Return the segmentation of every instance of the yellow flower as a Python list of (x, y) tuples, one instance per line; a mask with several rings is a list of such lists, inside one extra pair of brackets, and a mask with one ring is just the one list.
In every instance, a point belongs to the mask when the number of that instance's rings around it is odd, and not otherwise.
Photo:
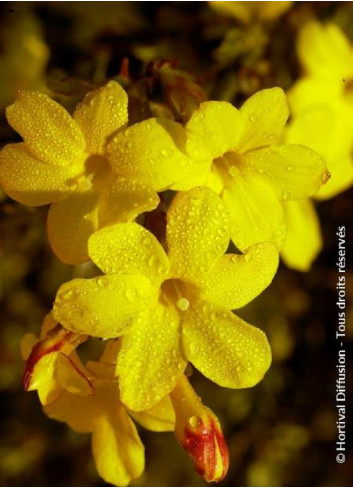
[(46, 65), (49, 58), (49, 49), (45, 42), (41, 27), (37, 19), (26, 10), (22, 13), (20, 7), (15, 16), (2, 20), (2, 48), (0, 58), (0, 107), (2, 108), (13, 101), (17, 90), (22, 89), (45, 89), (45, 75)]
[[(112, 165), (119, 165), (130, 178), (139, 178), (147, 184), (158, 178), (160, 184), (175, 190), (186, 190), (198, 185), (209, 186), (219, 193), (230, 214), (231, 239), (242, 252), (253, 244), (264, 241), (272, 241), (281, 249), (285, 239), (285, 225), (281, 201), (300, 200), (314, 194), (327, 179), (328, 175), (321, 157), (312, 150), (300, 145), (278, 145), (288, 116), (288, 110), (285, 95), (279, 87), (260, 91), (248, 99), (239, 111), (227, 102), (203, 102), (184, 127), (170, 121), (163, 132), (161, 120), (148, 120), (133, 127), (127, 136), (122, 133), (117, 134), (107, 148)], [(178, 174), (178, 167), (184, 167), (184, 180)], [(164, 166), (161, 171), (161, 159)]]
[(113, 134), (127, 124), (127, 95), (117, 82), (111, 81), (104, 86), (87, 94), (82, 103), (78, 105), (72, 118), (63, 107), (45, 95), (36, 92), (20, 91), (15, 103), (7, 108), (6, 115), (9, 123), (23, 138), (25, 142), (7, 145), (0, 153), (0, 182), (6, 192), (13, 198), (26, 205), (35, 206), (52, 203), (49, 211), (47, 224), (49, 241), (54, 251), (62, 261), (71, 264), (81, 263), (88, 259), (87, 248), (87, 240), (94, 231), (113, 222), (119, 222), (133, 219), (140, 213), (155, 208), (158, 203), (158, 197), (153, 188), (147, 187), (137, 181), (125, 178), (124, 172), (113, 172), (106, 155), (106, 143)]
[(232, 17), (244, 23), (249, 23), (257, 19), (260, 21), (271, 21), (276, 19), (288, 10), (291, 6), (293, 2), (291, 1), (263, 1), (259, 2), (251, 1), (208, 1), (212, 9), (221, 14)]
[(187, 361), (192, 362), (204, 375), (220, 385), (232, 388), (248, 387), (257, 383), (268, 369), (271, 359), (270, 349), (265, 335), (230, 312), (245, 305), (269, 285), (278, 267), (278, 251), (273, 243), (263, 243), (251, 246), (244, 255), (225, 254), (229, 241), (227, 213), (219, 197), (208, 188), (195, 188), (190, 191), (177, 194), (168, 211), (167, 237), (168, 255), (153, 235), (135, 223), (118, 224), (103, 229), (92, 235), (89, 241), (89, 254), (94, 263), (107, 275), (92, 279), (76, 279), (61, 286), (55, 301), (53, 314), (68, 330), (105, 338), (123, 337), (117, 365), (122, 402), (132, 409), (138, 411), (149, 409), (173, 389), (185, 370)]
[(25, 335), (21, 343), (22, 356), (26, 361), (26, 366), (23, 380), (23, 384), (26, 391), (37, 390), (41, 403), (44, 405), (51, 403), (65, 390), (74, 394), (89, 395), (93, 392), (92, 386), (87, 376), (84, 368), (74, 350), (81, 342), (86, 340), (88, 336), (77, 335), (63, 329), (54, 319), (51, 314), (48, 314), (43, 322), (40, 340), (33, 334)]
[(289, 267), (304, 272), (309, 271), (313, 262), (322, 248), (322, 239), (319, 220), (313, 202), (309, 199), (287, 202), (283, 203), (284, 213), (287, 228), (286, 239), (283, 249), (281, 251), (281, 256), (284, 262)]
[(351, 186), (353, 182), (353, 163), (352, 159), (353, 139), (353, 133), (351, 129), (353, 122), (353, 49), (348, 40), (340, 29), (334, 24), (321, 25), (317, 22), (308, 22), (299, 33), (297, 44), (297, 51), (299, 59), (305, 71), (304, 76), (297, 81), (289, 92), (288, 96), (291, 109), (294, 115), (293, 121), (288, 128), (287, 142), (303, 144), (313, 149), (322, 155), (332, 178), (322, 187), (315, 197), (321, 199), (327, 199), (333, 197)]
[[(66, 423), (74, 430), (81, 433), (92, 432), (92, 450), (97, 469), (101, 477), (109, 483), (124, 487), (144, 471), (144, 448), (131, 417), (136, 419), (142, 426), (153, 431), (174, 431), (175, 415), (170, 399), (166, 398), (151, 410), (141, 413), (128, 412), (119, 399), (119, 387), (114, 378), (115, 363), (118, 346), (116, 342), (109, 342), (99, 362), (88, 362), (85, 368), (80, 363), (80, 370), (76, 369), (79, 362), (78, 356), (66, 357), (63, 351), (69, 348), (69, 340), (66, 336), (74, 334), (61, 329), (54, 331), (55, 341), (49, 331), (48, 337), (35, 345), (27, 362), (26, 377), (30, 382), (29, 390), (37, 389), (46, 414), (50, 417)], [(54, 387), (60, 385), (54, 396), (43, 397), (43, 388), (50, 383)], [(43, 329), (55, 322), (49, 314), (45, 322)], [(68, 361), (62, 366), (62, 357), (68, 358), (74, 367), (69, 367)], [(29, 347), (30, 337), (24, 338), (23, 347)], [(80, 388), (85, 382), (90, 386), (89, 390)], [(78, 384), (78, 375), (82, 378)], [(40, 349), (40, 358), (37, 357)]]
[(184, 448), (190, 455), (193, 461), (196, 471), (208, 482), (218, 482), (224, 479), (227, 473), (229, 464), (229, 459), (228, 448), (218, 419), (210, 409), (203, 405), (200, 398), (195, 392), (189, 383), (186, 377), (182, 376), (180, 380), (170, 396), (174, 407), (176, 416), (175, 433), (177, 438)]

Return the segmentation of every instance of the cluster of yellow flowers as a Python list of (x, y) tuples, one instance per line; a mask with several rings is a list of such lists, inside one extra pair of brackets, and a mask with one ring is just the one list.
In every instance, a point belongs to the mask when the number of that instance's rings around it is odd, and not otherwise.
[[(133, 421), (152, 431), (173, 431), (192, 458), (198, 472), (208, 481), (222, 480), (228, 468), (227, 448), (216, 416), (200, 402), (185, 374), (188, 362), (218, 385), (230, 388), (251, 387), (261, 380), (271, 364), (271, 352), (265, 333), (240, 319), (232, 311), (250, 302), (270, 284), (277, 270), (279, 253), (289, 265), (306, 270), (318, 250), (318, 226), (309, 197), (330, 198), (353, 182), (353, 168), (351, 160), (352, 135), (346, 136), (353, 113), (351, 100), (352, 50), (336, 26), (323, 27), (315, 23), (304, 28), (299, 39), (299, 55), (308, 73), (288, 94), (294, 117), (285, 130), (289, 113), (284, 92), (279, 88), (261, 90), (249, 98), (239, 110), (227, 102), (204, 101), (184, 125), (168, 118), (150, 118), (129, 126), (127, 93), (115, 80), (87, 94), (72, 116), (56, 102), (39, 92), (21, 91), (6, 113), (9, 124), (20, 134), (24, 142), (6, 145), (0, 153), (0, 183), (10, 197), (30, 207), (51, 204), (47, 222), (48, 239), (54, 252), (65, 263), (75, 265), (91, 260), (101, 271), (94, 279), (77, 278), (59, 287), (53, 309), (43, 322), (40, 338), (27, 334), (22, 343), (22, 354), (26, 361), (24, 385), (27, 390), (36, 390), (48, 416), (65, 422), (78, 432), (92, 432), (92, 450), (99, 474), (108, 482), (123, 486), (141, 474), (144, 467), (144, 449)], [(91, 337), (107, 340), (100, 360), (81, 363), (77, 348)], [(148, 215), (163, 201), (166, 206), (172, 197), (161, 232), (148, 225)], [(239, 252), (226, 253), (231, 240)]]

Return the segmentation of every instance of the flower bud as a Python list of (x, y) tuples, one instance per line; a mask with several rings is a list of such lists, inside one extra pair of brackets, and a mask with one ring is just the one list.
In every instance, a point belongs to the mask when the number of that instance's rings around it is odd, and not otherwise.
[(190, 455), (193, 461), (196, 471), (208, 482), (217, 482), (222, 480), (226, 476), (229, 464), (228, 448), (218, 419), (210, 409), (203, 405), (200, 399), (196, 394), (185, 376), (180, 381), (172, 393), (171, 398), (176, 414), (176, 422), (175, 433), (178, 440)]

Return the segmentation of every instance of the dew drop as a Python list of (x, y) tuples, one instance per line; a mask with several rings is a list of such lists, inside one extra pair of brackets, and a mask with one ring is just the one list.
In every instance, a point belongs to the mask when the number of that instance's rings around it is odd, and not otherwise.
[(294, 169), (295, 168), (291, 165), (290, 165), (286, 167), (287, 171), (288, 172), (292, 172)]
[(162, 149), (161, 148), (160, 153), (163, 157), (167, 157), (166, 158), (171, 156), (172, 155), (172, 151), (168, 149)]
[(231, 166), (228, 170), (228, 172), (232, 177), (236, 177), (239, 173), (239, 169), (235, 166)]
[(249, 121), (252, 122), (256, 122), (257, 118), (257, 115), (255, 114), (251, 114), (249, 117)]
[(179, 310), (184, 311), (188, 310), (190, 305), (189, 300), (183, 297), (177, 300), (176, 304), (179, 309)]
[(200, 420), (195, 416), (191, 416), (193, 417), (190, 417), (188, 421), (190, 426), (193, 428), (197, 428), (199, 426), (200, 422)]

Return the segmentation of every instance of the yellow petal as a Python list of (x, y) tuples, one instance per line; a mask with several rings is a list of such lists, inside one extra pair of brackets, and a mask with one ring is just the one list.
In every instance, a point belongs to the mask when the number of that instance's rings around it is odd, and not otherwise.
[(286, 240), (283, 248), (281, 252), (282, 259), (288, 267), (305, 272), (310, 270), (312, 263), (316, 258), (322, 247), (322, 239), (319, 220), (314, 207), (309, 199), (300, 201), (283, 203), (284, 212), (287, 228)]
[(353, 75), (353, 52), (348, 40), (338, 26), (332, 23), (326, 25), (322, 25), (318, 22), (313, 21), (306, 24), (299, 33), (297, 45), (298, 56), (308, 73), (327, 79), (342, 79), (347, 78)]
[(150, 409), (142, 412), (138, 412), (130, 411), (130, 414), (134, 419), (136, 421), (145, 428), (151, 431), (160, 432), (174, 431), (175, 427), (175, 413), (170, 398), (167, 396), (158, 403), (157, 405)]
[(184, 193), (177, 194), (169, 208), (167, 218), (168, 222), (167, 229), (168, 253), (174, 277), (196, 280), (206, 272), (212, 264), (218, 260), (225, 252), (229, 243), (228, 215), (219, 197), (211, 190), (205, 187), (198, 187)]
[(150, 278), (153, 282), (160, 282), (167, 274), (169, 270), (169, 261), (161, 245), (152, 234), (141, 226), (135, 223), (121, 223), (100, 230), (92, 235), (89, 241), (89, 255), (96, 265), (105, 273), (140, 274)]
[(331, 177), (326, 184), (321, 187), (319, 191), (314, 197), (319, 200), (324, 200), (332, 198), (346, 190), (353, 185), (353, 160), (350, 153), (347, 155), (342, 155), (335, 158), (328, 162), (328, 167)]
[[(331, 177), (320, 189), (315, 198), (324, 199), (330, 198), (349, 188), (353, 183), (353, 162), (350, 154), (353, 142), (351, 128), (353, 123), (351, 110), (342, 104), (330, 104), (330, 106), (320, 105), (309, 109), (300, 115), (296, 116), (288, 128), (286, 135), (286, 140), (291, 143), (296, 143), (303, 144), (317, 151), (324, 158)], [(316, 130), (319, 126), (320, 130)]]
[[(103, 398), (103, 393), (99, 393), (101, 399), (104, 399), (102, 407), (103, 414), (96, 422), (92, 437), (92, 451), (98, 472), (105, 481), (116, 486), (126, 486), (134, 479), (141, 475), (144, 469), (144, 447), (140, 439), (135, 426), (123, 407), (119, 402), (118, 396), (114, 397), (107, 395)], [(104, 384), (101, 388), (111, 389), (111, 386)]]
[(92, 385), (88, 379), (85, 374), (73, 360), (73, 359), (61, 353), (58, 358), (56, 375), (59, 383), (65, 390), (74, 394), (83, 395), (93, 395), (93, 389)]
[(317, 108), (315, 107), (322, 104), (328, 109), (332, 102), (336, 102), (343, 98), (342, 96), (343, 84), (342, 79), (340, 78), (336, 80), (328, 80), (310, 76), (306, 76), (298, 80), (288, 92), (288, 100), (292, 115), (297, 115), (310, 108)]
[(51, 206), (48, 214), (47, 229), (49, 242), (53, 250), (60, 260), (68, 264), (77, 264), (85, 262), (89, 259), (87, 245), (90, 236), (98, 227), (97, 207), (99, 198), (99, 194), (92, 189), (82, 192), (76, 192), (66, 199)]
[(242, 136), (238, 145), (238, 151), (243, 153), (249, 150), (271, 145), (278, 142), (289, 114), (288, 107), (285, 94), (281, 88), (276, 87), (269, 89), (265, 89), (257, 92), (248, 99), (243, 105), (240, 110), (240, 114), (243, 120), (244, 128)]
[(53, 352), (43, 356), (43, 357), (38, 360), (34, 367), (31, 382), (28, 390), (37, 390), (40, 401), (42, 405), (45, 405), (55, 401), (61, 393), (63, 389), (56, 377), (56, 370), (58, 358), (60, 354), (59, 352)]
[(231, 238), (237, 248), (243, 251), (253, 244), (260, 242), (267, 241), (273, 242), (281, 249), (285, 238), (285, 225), (282, 207), (278, 199), (270, 187), (258, 177), (254, 175), (238, 175), (234, 180), (231, 186), (225, 189), (222, 195), (223, 201), (230, 214), (231, 234)]
[(120, 178), (118, 178), (108, 185), (102, 191), (99, 202), (98, 215), (100, 228), (118, 222), (126, 222), (134, 219), (141, 213), (153, 210), (158, 206), (159, 200), (157, 193), (149, 187), (138, 182)]
[[(115, 172), (120, 176), (139, 181), (157, 191), (161, 191), (169, 188), (179, 190), (178, 182), (184, 182), (186, 186), (185, 179), (190, 173), (189, 167), (195, 164), (182, 151), (185, 145), (185, 131), (181, 125), (168, 119), (156, 119), (152, 118), (136, 124), (117, 134), (109, 144), (107, 151), (109, 160)], [(189, 186), (199, 183), (199, 175), (195, 170), (190, 177)]]
[(257, 17), (263, 20), (270, 21), (278, 18), (292, 6), (293, 2), (291, 1), (264, 1), (259, 4), (255, 2), (243, 2), (247, 4), (251, 4), (253, 9), (256, 9)]
[(277, 147), (275, 146), (252, 151), (243, 156), (244, 171), (250, 174), (258, 173), (265, 182), (269, 185), (280, 200), (297, 200), (306, 198), (314, 194), (319, 190), (320, 186), (326, 182), (329, 177), (322, 157), (311, 149), (304, 146), (294, 144)]
[(273, 243), (266, 242), (253, 245), (243, 255), (227, 254), (222, 257), (218, 263), (214, 265), (206, 275), (202, 278), (201, 293), (201, 297), (204, 299), (229, 309), (236, 309), (242, 307), (259, 295), (271, 282), (277, 270), (279, 260), (277, 247)]
[(73, 117), (81, 129), (86, 141), (86, 149), (88, 153), (103, 154), (108, 138), (120, 128), (126, 124), (128, 119), (128, 98), (124, 89), (116, 81), (110, 81), (103, 86), (87, 94), (82, 103), (77, 106)]
[(122, 402), (133, 411), (145, 411), (154, 406), (173, 389), (186, 367), (186, 362), (180, 350), (180, 344), (179, 315), (173, 307), (165, 307), (158, 303), (148, 313), (144, 314), (136, 325), (122, 340), (122, 346), (118, 356), (117, 371), (119, 382)]
[(67, 392), (63, 392), (54, 402), (44, 407), (44, 411), (48, 417), (66, 423), (75, 431), (82, 433), (91, 432), (94, 427), (94, 423), (101, 413), (96, 396), (80, 396)]
[(68, 330), (103, 338), (114, 338), (121, 335), (129, 326), (131, 322), (139, 312), (156, 299), (156, 291), (147, 278), (137, 275), (112, 275), (89, 279), (75, 279), (62, 285), (57, 294), (53, 310), (54, 317)]
[(2, 187), (11, 198), (24, 204), (30, 206), (44, 205), (49, 203), (58, 201), (68, 196), (72, 191), (72, 179), (75, 175), (77, 170), (72, 166), (57, 166), (46, 163), (32, 156), (24, 142), (5, 146), (0, 153), (0, 183)]
[(249, 22), (252, 16), (253, 11), (249, 5), (252, 2), (234, 1), (225, 1), (218, 0), (214, 1), (210, 1), (208, 2), (212, 8), (214, 10), (220, 14), (233, 17), (238, 20), (245, 23)]
[(227, 102), (211, 101), (202, 103), (199, 108), (192, 116), (186, 125), (187, 140), (186, 145), (186, 150), (190, 156), (196, 160), (205, 160), (211, 163), (213, 159), (220, 157), (227, 152), (236, 150), (243, 127), (242, 119), (237, 109)]
[(270, 366), (271, 360), (271, 351), (265, 335), (262, 331), (248, 324), (227, 310), (211, 304), (199, 302), (186, 313), (182, 324), (183, 338), (183, 346), (186, 356), (198, 370), (214, 382), (223, 387), (238, 388), (251, 387), (260, 381)]
[(321, 104), (308, 108), (300, 114), (294, 117), (288, 127), (285, 136), (286, 144), (298, 144), (306, 146), (317, 152), (324, 158), (328, 165), (332, 159), (346, 155), (350, 152), (353, 142), (353, 136), (351, 128), (353, 121), (353, 115), (351, 109), (343, 104), (338, 102), (327, 104)]
[(55, 165), (63, 165), (76, 164), (83, 161), (84, 157), (85, 142), (83, 136), (78, 126), (65, 109), (46, 95), (35, 92), (20, 91), (14, 104), (8, 107), (6, 111), (6, 116), (9, 123), (22, 137), (33, 155), (43, 161)]
[(213, 9), (217, 11), (221, 14), (231, 16), (240, 21), (246, 23), (255, 18), (266, 21), (274, 20), (288, 10), (293, 3), (290, 1), (262, 1), (261, 3), (245, 1), (220, 1), (218, 0), (209, 2)]

